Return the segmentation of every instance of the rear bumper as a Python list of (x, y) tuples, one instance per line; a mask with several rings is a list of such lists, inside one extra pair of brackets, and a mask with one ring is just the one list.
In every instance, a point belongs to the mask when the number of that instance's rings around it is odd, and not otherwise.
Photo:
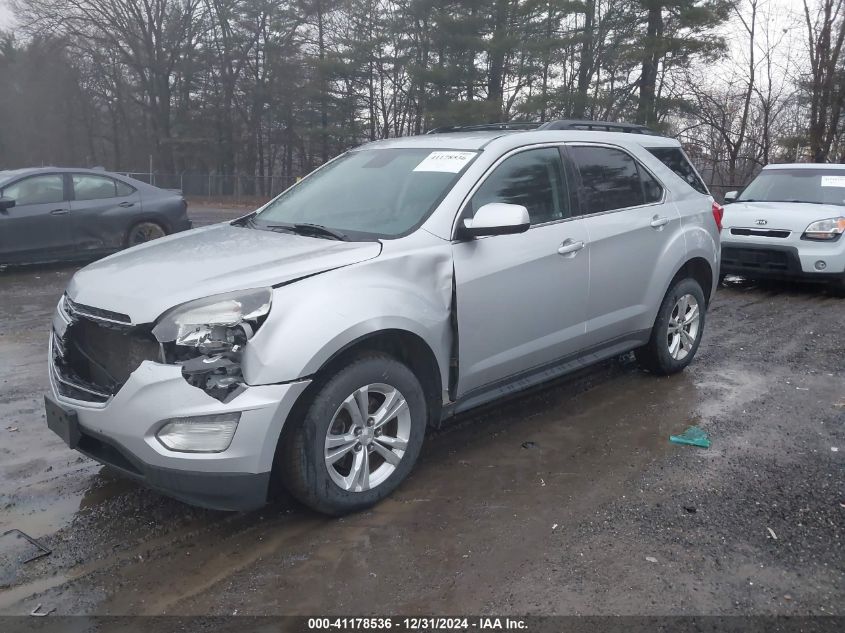
[[(813, 254), (801, 256), (797, 247), (776, 245), (747, 243), (722, 243), (720, 274), (734, 274), (754, 278), (793, 279), (824, 283), (842, 281), (845, 267), (840, 257), (823, 257)], [(822, 259), (827, 266), (823, 273), (814, 269), (814, 262)]]
[(174, 233), (189, 230), (193, 228), (193, 222), (189, 218), (183, 217), (172, 223), (172, 233)]

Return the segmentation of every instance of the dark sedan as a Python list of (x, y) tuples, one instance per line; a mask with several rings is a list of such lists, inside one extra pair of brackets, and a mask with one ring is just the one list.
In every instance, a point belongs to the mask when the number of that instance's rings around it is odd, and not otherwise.
[(89, 260), (172, 233), (192, 228), (187, 216), (187, 204), (181, 194), (161, 189), (127, 177), (99, 170), (63, 168), (34, 168), (0, 172), (0, 265), (76, 260)]

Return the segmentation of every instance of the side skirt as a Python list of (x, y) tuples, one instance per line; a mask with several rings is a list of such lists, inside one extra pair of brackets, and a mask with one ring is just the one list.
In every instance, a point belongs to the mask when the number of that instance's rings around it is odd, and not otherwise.
[(444, 407), (441, 418), (444, 420), (455, 415), (492, 402), (519, 394), (529, 389), (600, 362), (631, 351), (648, 343), (652, 330), (644, 330), (607, 341), (601, 344), (555, 361), (551, 363), (524, 371), (471, 391)]

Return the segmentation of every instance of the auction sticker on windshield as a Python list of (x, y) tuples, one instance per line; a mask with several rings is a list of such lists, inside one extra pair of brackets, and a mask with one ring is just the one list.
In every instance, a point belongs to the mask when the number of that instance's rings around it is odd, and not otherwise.
[(414, 171), (419, 172), (445, 172), (458, 173), (475, 156), (475, 152), (453, 151), (436, 151), (431, 153), (419, 164), (415, 167)]
[(845, 176), (831, 176), (827, 175), (821, 177), (821, 187), (832, 187), (845, 188)]

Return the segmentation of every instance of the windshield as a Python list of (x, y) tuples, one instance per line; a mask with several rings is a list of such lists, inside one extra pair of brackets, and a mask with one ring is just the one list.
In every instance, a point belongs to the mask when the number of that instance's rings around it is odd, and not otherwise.
[(737, 199), (740, 201), (793, 202), (802, 202), (845, 206), (845, 169), (775, 169), (762, 171), (748, 186)]
[(374, 149), (349, 152), (323, 167), (275, 199), (253, 218), (253, 225), (259, 228), (296, 228), (305, 225), (317, 225), (349, 238), (396, 237), (407, 233), (421, 224), (446, 194), (462, 172), (476, 156), (477, 152), (407, 148), (403, 149)]

